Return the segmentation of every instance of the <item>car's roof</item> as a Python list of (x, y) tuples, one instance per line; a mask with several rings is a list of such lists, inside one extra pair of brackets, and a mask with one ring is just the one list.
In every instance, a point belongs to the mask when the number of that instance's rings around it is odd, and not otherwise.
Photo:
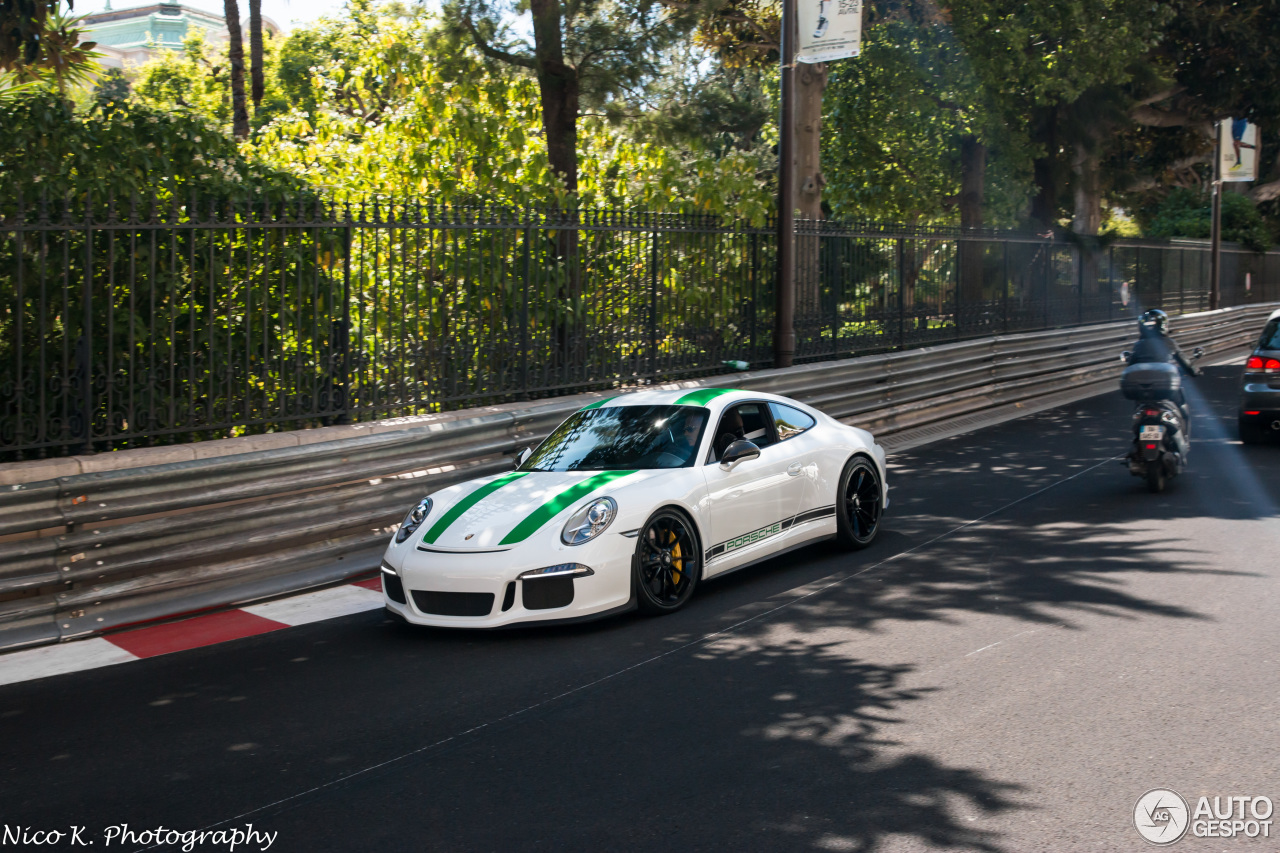
[(584, 408), (598, 408), (627, 406), (682, 405), (705, 407), (717, 409), (737, 401), (753, 399), (777, 401), (794, 405), (796, 401), (776, 395), (737, 389), (693, 387), (646, 390), (627, 393), (595, 402)]

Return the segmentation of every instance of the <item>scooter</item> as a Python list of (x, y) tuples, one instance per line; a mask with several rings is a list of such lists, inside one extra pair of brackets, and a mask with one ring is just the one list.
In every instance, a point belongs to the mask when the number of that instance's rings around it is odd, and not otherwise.
[[(1190, 418), (1182, 391), (1180, 367), (1173, 363), (1129, 363), (1133, 353), (1126, 351), (1120, 355), (1127, 366), (1121, 378), (1121, 390), (1125, 397), (1136, 402), (1132, 419), (1133, 443), (1124, 461), (1132, 475), (1144, 478), (1150, 492), (1158, 493), (1163, 491), (1167, 482), (1185, 469), (1190, 446)], [(1203, 356), (1204, 349), (1197, 347), (1191, 355), (1192, 362)]]

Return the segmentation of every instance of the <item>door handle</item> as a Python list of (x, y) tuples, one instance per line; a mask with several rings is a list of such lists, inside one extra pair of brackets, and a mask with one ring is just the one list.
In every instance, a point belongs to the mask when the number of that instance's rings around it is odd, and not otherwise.
[(797, 476), (803, 471), (803, 464), (800, 462), (795, 462), (788, 466), (787, 470), (788, 476)]

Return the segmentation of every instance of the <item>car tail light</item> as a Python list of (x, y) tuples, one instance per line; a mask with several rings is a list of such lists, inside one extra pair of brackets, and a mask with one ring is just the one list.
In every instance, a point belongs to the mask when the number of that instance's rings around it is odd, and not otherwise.
[(1261, 357), (1256, 355), (1249, 358), (1246, 363), (1246, 370), (1259, 370), (1263, 369), (1264, 361)]
[(1147, 409), (1142, 413), (1147, 417), (1158, 417), (1162, 414), (1161, 410), (1155, 409)]
[(1273, 358), (1264, 359), (1260, 356), (1254, 356), (1250, 357), (1246, 363), (1246, 370), (1255, 371), (1263, 371), (1267, 373), (1275, 373), (1280, 372), (1280, 360)]
[(1157, 445), (1155, 444), (1146, 444), (1145, 447), (1148, 450), (1153, 450), (1157, 449)]
[(1244, 411), (1243, 414), (1249, 416), (1256, 416), (1261, 414), (1260, 410), (1258, 411)]

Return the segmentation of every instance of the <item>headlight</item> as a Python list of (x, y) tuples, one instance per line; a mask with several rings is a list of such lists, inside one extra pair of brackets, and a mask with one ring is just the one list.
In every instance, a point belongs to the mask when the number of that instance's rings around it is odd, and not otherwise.
[(589, 541), (604, 531), (616, 516), (617, 506), (613, 498), (603, 497), (594, 500), (582, 507), (570, 516), (562, 533), (562, 542), (567, 545), (578, 545)]
[(432, 507), (432, 502), (430, 498), (424, 498), (407, 514), (395, 536), (396, 543), (402, 543), (418, 529), (428, 516)]

